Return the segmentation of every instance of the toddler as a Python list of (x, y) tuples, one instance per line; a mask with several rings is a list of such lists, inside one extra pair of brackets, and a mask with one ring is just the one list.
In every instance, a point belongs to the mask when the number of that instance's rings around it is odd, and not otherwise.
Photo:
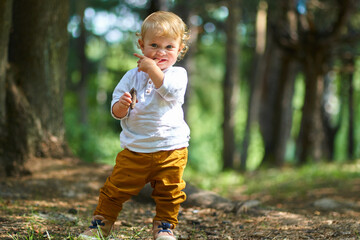
[(127, 72), (115, 88), (111, 105), (111, 113), (114, 118), (120, 120), (122, 129), (120, 136), (121, 147), (124, 149), (116, 156), (116, 163), (112, 172), (101, 189), (98, 204), (93, 217), (92, 226), (79, 236), (84, 239), (97, 239), (97, 235), (108, 236), (115, 221), (122, 208), (122, 204), (138, 193), (149, 181), (153, 189), (152, 196), (156, 204), (156, 214), (153, 220), (153, 235), (155, 240), (176, 240), (172, 230), (179, 223), (177, 218), (181, 202), (185, 202), (186, 196), (182, 190), (186, 187), (182, 177), (187, 161), (189, 136), (190, 130), (184, 119), (182, 107), (188, 79), (186, 69), (172, 66), (184, 56), (188, 49), (187, 42), (189, 38), (186, 26), (180, 17), (171, 12), (159, 11), (148, 16), (143, 22), (141, 31), (138, 35), (138, 45), (143, 54), (133, 54), (138, 58), (137, 67)]

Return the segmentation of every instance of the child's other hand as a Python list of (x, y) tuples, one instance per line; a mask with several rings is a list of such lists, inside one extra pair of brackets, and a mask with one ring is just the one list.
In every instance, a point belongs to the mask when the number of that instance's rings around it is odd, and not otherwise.
[(121, 118), (125, 117), (128, 112), (129, 107), (132, 102), (131, 98), (131, 94), (129, 92), (125, 92), (120, 98), (118, 102), (117, 102), (113, 105), (112, 110), (113, 113), (116, 117)]
[(159, 60), (156, 59), (154, 60), (145, 56), (135, 53), (134, 52), (134, 56), (138, 57), (140, 59), (137, 61), (138, 67), (138, 71), (142, 71), (146, 73), (150, 73), (148, 72), (155, 68), (160, 68), (157, 65), (157, 64)]
[(127, 110), (130, 106), (131, 102), (132, 104), (131, 94), (129, 92), (125, 92), (120, 98), (118, 102), (119, 102), (119, 107)]

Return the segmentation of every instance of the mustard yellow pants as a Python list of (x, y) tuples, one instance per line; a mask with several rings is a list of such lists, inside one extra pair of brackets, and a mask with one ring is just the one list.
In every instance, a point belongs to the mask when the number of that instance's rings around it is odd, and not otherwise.
[(101, 215), (111, 221), (116, 221), (118, 215), (122, 208), (122, 204), (133, 196), (137, 195), (146, 183), (150, 182), (153, 188), (152, 197), (155, 201), (156, 205), (156, 215), (153, 221), (166, 221), (176, 226), (178, 222), (177, 218), (180, 206), (180, 204), (186, 200), (186, 194), (182, 191), (185, 187), (185, 183), (182, 178), (185, 167), (187, 163), (188, 153), (187, 147), (175, 150), (155, 152), (156, 153), (141, 153), (133, 152), (126, 149), (117, 154), (115, 165), (111, 175), (107, 179), (104, 185), (100, 190), (99, 202), (93, 215)]

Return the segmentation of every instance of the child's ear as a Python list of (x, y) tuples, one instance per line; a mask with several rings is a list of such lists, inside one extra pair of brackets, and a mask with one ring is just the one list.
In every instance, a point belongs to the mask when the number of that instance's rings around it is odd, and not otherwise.
[(144, 49), (144, 43), (142, 39), (138, 39), (138, 45), (143, 52)]
[(185, 45), (186, 44), (181, 43), (183, 44), (180, 44), (178, 51), (178, 54), (184, 49)]

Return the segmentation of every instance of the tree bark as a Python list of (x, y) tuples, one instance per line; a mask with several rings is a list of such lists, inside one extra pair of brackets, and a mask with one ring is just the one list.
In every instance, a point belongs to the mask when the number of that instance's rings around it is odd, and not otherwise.
[(150, 6), (148, 12), (150, 14), (157, 11), (167, 11), (169, 10), (168, 5), (168, 1), (166, 0), (151, 0), (150, 2)]
[(77, 44), (77, 49), (78, 57), (80, 61), (80, 80), (77, 86), (77, 93), (80, 112), (79, 121), (85, 128), (88, 124), (88, 80), (89, 64), (88, 60), (86, 56), (86, 50), (87, 34), (84, 22), (84, 12), (86, 7), (84, 0), (77, 0), (77, 11), (79, 15), (81, 20), (80, 25), (80, 35), (76, 42)]
[(227, 26), (226, 33), (227, 38), (226, 49), (226, 70), (223, 88), (224, 108), (223, 137), (223, 162), (224, 160), (223, 169), (229, 168), (233, 169), (235, 166), (236, 158), (235, 139), (234, 135), (235, 121), (236, 100), (236, 96), (237, 82), (239, 78), (238, 70), (239, 64), (239, 55), (240, 49), (238, 39), (238, 34), (237, 28), (239, 21), (240, 13), (239, 4), (238, 0), (232, 0), (228, 2), (229, 6), (229, 15), (227, 21), (226, 28)]
[(186, 69), (188, 74), (188, 83), (183, 106), (185, 120), (189, 119), (188, 118), (189, 100), (191, 98), (192, 92), (192, 84), (191, 77), (195, 69), (195, 60), (194, 56), (197, 50), (197, 45), (196, 45), (198, 37), (199, 32), (198, 27), (193, 25), (189, 19), (196, 14), (194, 8), (192, 8), (192, 2), (188, 1), (180, 1), (175, 7), (175, 13), (179, 15), (183, 20), (186, 24), (190, 33), (190, 38), (188, 42), (189, 49), (185, 56), (178, 64)]
[(260, 165), (270, 167), (282, 166), (285, 161), (285, 155), (287, 143), (290, 135), (292, 124), (292, 101), (294, 90), (294, 84), (297, 71), (296, 68), (296, 64), (292, 56), (289, 55), (285, 52), (275, 49), (271, 55), (273, 56), (268, 59), (269, 71), (267, 74), (266, 81), (267, 91), (262, 95), (260, 111), (260, 127), (264, 142), (265, 150), (264, 157)]
[(245, 172), (247, 163), (248, 149), (250, 142), (250, 134), (253, 124), (259, 120), (259, 115), (260, 103), (262, 91), (262, 85), (267, 74), (269, 61), (266, 61), (269, 59), (272, 48), (269, 48), (269, 41), (267, 31), (267, 5), (265, 1), (260, 1), (256, 21), (256, 47), (255, 52), (253, 77), (250, 82), (249, 85), (250, 90), (248, 104), (247, 117), (245, 131), (241, 151), (241, 157), (240, 170)]
[(319, 46), (315, 47), (317, 45), (311, 42), (308, 46), (312, 46), (304, 51), (306, 55), (303, 65), (305, 74), (305, 97), (302, 112), (302, 117), (300, 131), (297, 144), (297, 155), (299, 163), (302, 164), (310, 160), (319, 161), (323, 158), (329, 156), (328, 148), (326, 143), (325, 130), (323, 123), (321, 110), (324, 87), (324, 76), (325, 72), (321, 67), (326, 65), (326, 52)]
[(348, 110), (348, 137), (347, 156), (350, 160), (354, 160), (355, 158), (355, 134), (354, 136), (355, 128), (355, 117), (356, 115), (354, 107), (354, 86), (353, 88), (354, 83), (355, 59), (355, 57), (350, 53), (348, 53), (346, 57), (347, 58), (343, 60), (345, 66), (344, 67), (345, 72), (344, 74), (345, 76), (344, 81), (346, 81), (346, 83), (342, 85), (348, 86), (346, 90), (348, 99), (347, 98)]
[[(273, 27), (269, 27), (269, 40), (273, 45), (268, 47), (273, 49), (268, 58), (268, 71), (265, 84), (268, 93), (262, 94), (260, 117), (260, 124), (265, 146), (265, 152), (264, 157), (261, 163), (262, 166), (282, 166), (285, 161), (285, 153), (292, 126), (292, 101), (294, 90), (295, 79), (298, 72), (296, 60), (294, 56), (294, 52), (283, 49), (277, 44), (274, 44), (277, 40), (277, 36)], [(269, 12), (269, 22), (273, 21), (280, 22), (283, 26), (287, 26), (289, 32), (292, 34), (296, 32), (296, 14), (293, 8), (293, 2), (285, 1), (281, 1), (281, 10), (279, 15), (274, 19), (274, 11)]]
[(1, 161), (5, 164), (1, 166), (8, 176), (26, 172), (23, 166), (27, 158), (34, 156), (43, 156), (60, 157), (69, 152), (65, 143), (64, 136), (63, 107), (63, 97), (65, 85), (67, 53), (67, 28), (69, 3), (58, 0), (45, 1), (38, 0), (34, 1), (18, 0), (13, 2), (12, 11), (12, 26), (9, 43), (8, 63), (10, 67), (6, 75), (6, 86), (5, 117), (1, 115), (1, 121), (5, 122), (6, 128), (4, 132), (5, 140), (1, 142), (1, 148), (6, 150), (1, 156)]
[[(325, 100), (322, 105), (322, 110), (321, 108), (322, 115), (322, 119), (325, 131), (327, 147), (329, 150), (329, 156), (328, 161), (330, 162), (334, 160), (335, 148), (335, 143), (336, 135), (341, 125), (342, 120), (344, 115), (340, 113), (338, 121), (335, 124), (332, 120), (332, 114), (327, 109), (328, 101), (329, 100), (324, 98)], [(333, 94), (330, 86), (331, 82), (331, 79), (328, 74), (326, 74), (324, 80), (324, 88), (325, 86), (324, 92), (324, 96), (328, 95)], [(341, 82), (339, 86), (343, 86), (343, 82)]]
[[(300, 61), (305, 77), (305, 94), (300, 131), (297, 140), (296, 156), (299, 164), (302, 164), (310, 160), (318, 161), (329, 157), (329, 149), (328, 138), (322, 112), (324, 85), (324, 76), (329, 71), (329, 67), (333, 54), (334, 47), (342, 44), (342, 38), (346, 31), (344, 31), (352, 9), (355, 2), (351, 0), (346, 0), (342, 1), (336, 1), (337, 7), (335, 13), (336, 17), (329, 27), (321, 29), (322, 25), (316, 24), (314, 16), (310, 11), (305, 11), (305, 13), (291, 14), (296, 24), (290, 24), (286, 29), (279, 24), (276, 29), (277, 33), (276, 40), (284, 51), (291, 51)], [(288, 1), (282, 1), (285, 5), (289, 3)], [(293, 9), (295, 6), (290, 2)], [(291, 26), (295, 26), (293, 31)]]
[[(0, 156), (4, 156), (7, 150), (5, 146), (6, 142), (6, 118), (7, 120), (6, 111), (6, 73), (8, 66), (7, 60), (8, 56), (8, 46), (11, 23), (12, 4), (12, 0), (5, 0), (0, 2), (0, 62)], [(0, 173), (1, 177), (6, 175), (6, 169), (5, 167), (7, 163), (5, 158), (0, 157), (0, 167)]]
[(0, 40), (0, 129), (2, 133), (5, 122), (5, 118), (6, 114), (5, 109), (5, 98), (6, 94), (5, 87), (6, 72), (7, 66), (8, 48), (9, 34), (11, 23), (11, 18), (12, 0), (5, 0), (0, 2), (0, 33), (1, 31)]
[(355, 140), (354, 131), (355, 133), (354, 120), (355, 116), (354, 105), (354, 99), (353, 82), (354, 74), (352, 71), (348, 76), (349, 85), (348, 92), (348, 107), (349, 115), (348, 142), (348, 155), (349, 159), (354, 160), (355, 158), (355, 148), (354, 146)]

